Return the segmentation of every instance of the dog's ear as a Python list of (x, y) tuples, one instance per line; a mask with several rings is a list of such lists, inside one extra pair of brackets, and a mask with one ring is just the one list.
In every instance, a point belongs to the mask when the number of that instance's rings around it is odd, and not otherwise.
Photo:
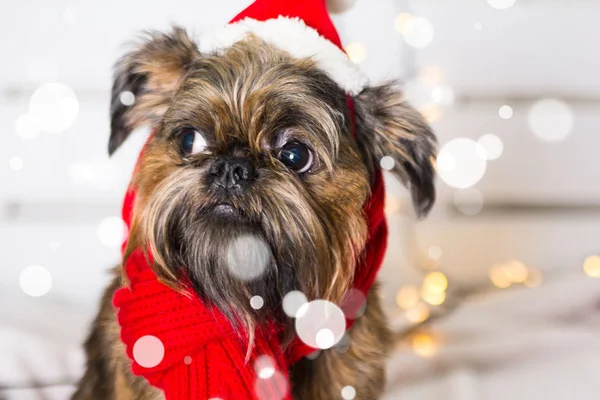
[(380, 160), (384, 157), (392, 157), (394, 161), (392, 172), (398, 177), (410, 188), (416, 212), (420, 216), (424, 216), (429, 212), (435, 201), (435, 170), (434, 166), (436, 151), (436, 139), (430, 127), (420, 113), (410, 106), (404, 98), (402, 92), (396, 83), (390, 83), (379, 86), (367, 88), (355, 98), (357, 140), (371, 168), (379, 168)]
[(132, 130), (142, 125), (155, 125), (160, 119), (169, 106), (171, 100), (181, 83), (188, 68), (200, 55), (198, 48), (183, 29), (175, 27), (170, 34), (150, 32), (144, 40), (116, 63), (111, 102), (111, 132), (108, 149), (110, 155), (123, 143)]

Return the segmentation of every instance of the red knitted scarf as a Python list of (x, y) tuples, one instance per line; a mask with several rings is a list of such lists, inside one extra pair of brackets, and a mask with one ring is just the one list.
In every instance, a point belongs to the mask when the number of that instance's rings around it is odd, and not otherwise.
[[(195, 295), (185, 296), (160, 283), (150, 268), (142, 251), (136, 250), (127, 260), (125, 270), (131, 284), (116, 291), (113, 302), (118, 312), (118, 321), (121, 327), (121, 338), (126, 347), (127, 356), (132, 360), (132, 370), (134, 374), (146, 378), (150, 384), (163, 390), (167, 400), (202, 400), (215, 399), (232, 400), (247, 399), (268, 400), (291, 399), (288, 370), (292, 364), (315, 351), (297, 338), (286, 349), (282, 349), (279, 335), (281, 326), (261, 326), (255, 334), (255, 343), (249, 360), (245, 359), (248, 347), (247, 333), (235, 331), (230, 323), (216, 307), (204, 303)], [(382, 174), (378, 171), (373, 184), (371, 196), (364, 208), (369, 230), (368, 240), (355, 275), (354, 287), (366, 295), (374, 282), (385, 252), (387, 237), (387, 229), (384, 213), (384, 187)], [(129, 227), (136, 191), (132, 186), (126, 195), (123, 207), (123, 219)], [(259, 376), (255, 367), (256, 359), (266, 355), (277, 372)], [(347, 330), (351, 327), (353, 320), (347, 318)]]

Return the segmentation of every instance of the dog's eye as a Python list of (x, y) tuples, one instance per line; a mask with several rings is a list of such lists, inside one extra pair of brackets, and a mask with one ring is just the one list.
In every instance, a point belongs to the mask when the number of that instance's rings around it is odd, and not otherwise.
[(183, 150), (186, 154), (191, 155), (199, 153), (205, 150), (207, 145), (206, 141), (204, 137), (200, 131), (192, 129), (186, 129), (183, 133), (181, 145)]
[(283, 164), (292, 170), (298, 173), (302, 173), (307, 171), (312, 167), (314, 158), (313, 154), (308, 147), (301, 143), (297, 142), (290, 142), (282, 147), (279, 157)]

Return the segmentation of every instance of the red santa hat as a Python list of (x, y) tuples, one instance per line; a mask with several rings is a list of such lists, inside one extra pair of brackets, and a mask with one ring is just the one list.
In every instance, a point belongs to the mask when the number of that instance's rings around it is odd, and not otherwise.
[(223, 28), (204, 34), (200, 39), (199, 47), (202, 53), (222, 52), (251, 33), (267, 42), (297, 58), (311, 58), (316, 61), (317, 65), (348, 94), (354, 96), (360, 93), (368, 83), (368, 79), (348, 57), (343, 49), (339, 35), (330, 18), (327, 8), (328, 4), (337, 10), (342, 10), (351, 2), (346, 0), (257, 0), (234, 18)]

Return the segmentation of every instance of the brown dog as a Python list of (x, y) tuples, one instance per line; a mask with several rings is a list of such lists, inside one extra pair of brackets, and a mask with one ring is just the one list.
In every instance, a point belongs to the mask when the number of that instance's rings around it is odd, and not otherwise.
[[(148, 145), (137, 177), (138, 199), (130, 235), (130, 247), (150, 245), (155, 257), (154, 270), (162, 280), (176, 287), (181, 271), (173, 266), (184, 265), (197, 293), (229, 315), (243, 315), (248, 324), (260, 324), (265, 315), (281, 315), (280, 306), (284, 294), (298, 289), (310, 297), (338, 302), (352, 282), (356, 261), (367, 237), (363, 208), (373, 176), (383, 155), (395, 158), (394, 173), (410, 186), (418, 214), (427, 214), (434, 201), (434, 166), (435, 138), (423, 117), (406, 103), (400, 91), (392, 84), (367, 88), (354, 98), (356, 110), (356, 139), (351, 132), (344, 91), (309, 59), (296, 59), (251, 34), (221, 54), (202, 54), (181, 28), (168, 34), (154, 34), (118, 63), (113, 89), (110, 152), (114, 152), (134, 128), (143, 125), (155, 126), (155, 133)], [(375, 289), (369, 293), (367, 310), (349, 331), (350, 345), (348, 351), (326, 350), (316, 360), (299, 362), (291, 372), (295, 399), (336, 399), (350, 377), (361, 399), (377, 399), (384, 388), (384, 366), (391, 338)], [(86, 345), (88, 368), (73, 399), (162, 399), (161, 393), (130, 373), (130, 363), (121, 344), (111, 297), (121, 283), (118, 277), (107, 291)], [(220, 264), (229, 242), (244, 233), (260, 235), (271, 248), (278, 273), (248, 282), (233, 278)], [(265, 300), (265, 307), (255, 311), (248, 302), (250, 294), (260, 294)], [(122, 91), (131, 91), (137, 99), (133, 106), (125, 106), (118, 100)], [(214, 188), (230, 184), (227, 179), (234, 179), (235, 190), (227, 196)], [(223, 178), (222, 168), (238, 171)]]

